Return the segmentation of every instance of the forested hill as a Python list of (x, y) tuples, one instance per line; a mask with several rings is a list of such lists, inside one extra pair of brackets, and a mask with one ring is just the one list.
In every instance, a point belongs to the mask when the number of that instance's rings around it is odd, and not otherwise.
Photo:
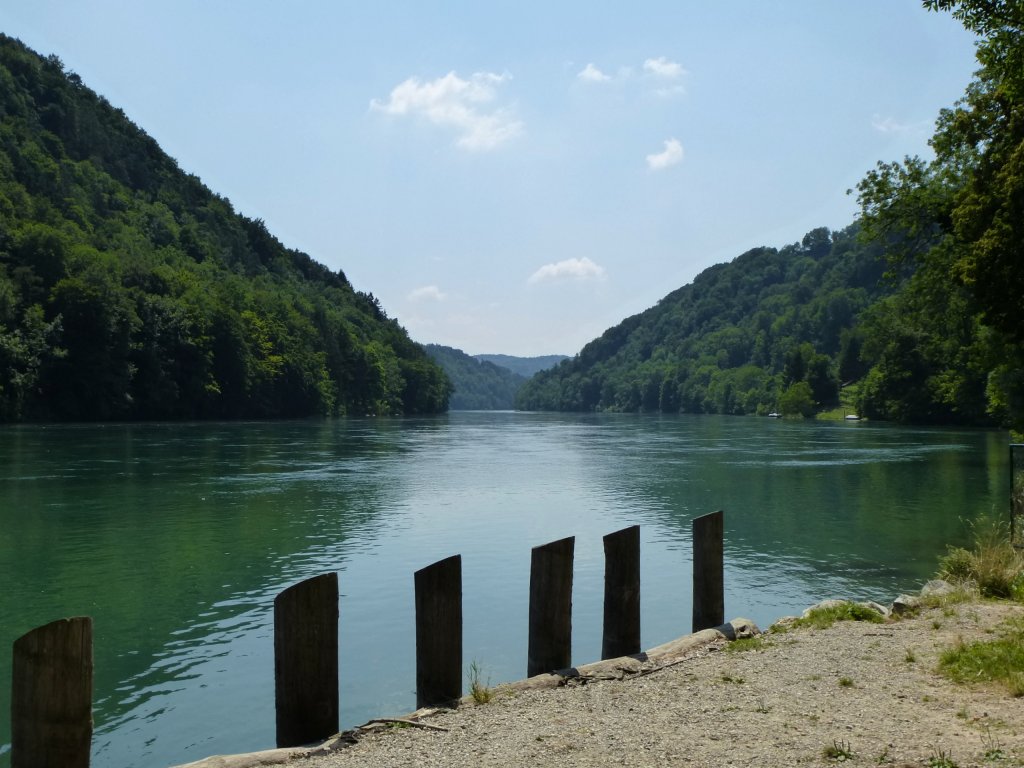
[(618, 324), (584, 347), (577, 356), (533, 377), (520, 391), (517, 406), (524, 409), (646, 411), (740, 414), (767, 413), (778, 409), (788, 390), (798, 409), (838, 404), (839, 383), (858, 379), (866, 372), (859, 356), (861, 337), (853, 330), (862, 311), (894, 289), (882, 280), (885, 266), (877, 249), (860, 244), (853, 229), (832, 233), (822, 227), (807, 234), (800, 243), (781, 248), (758, 248), (701, 272), (693, 282), (667, 295), (655, 306)]
[(145, 133), (53, 57), (42, 58), (15, 39), (0, 35), (0, 420), (75, 420), (299, 417), (314, 414), (425, 413), (445, 410), (451, 386), (443, 372), (370, 295), (355, 291), (341, 272), (334, 273), (301, 252), (284, 247), (263, 224), (234, 212), (230, 202), (207, 189), (196, 176), (186, 173)]
[(509, 370), (523, 377), (528, 378), (540, 371), (550, 368), (566, 359), (566, 355), (549, 355), (529, 357), (521, 357), (502, 354), (479, 354), (473, 355), (475, 359), (488, 362)]
[(450, 406), (452, 410), (510, 410), (514, 408), (516, 393), (526, 378), (506, 368), (470, 355), (458, 349), (429, 343), (425, 348), (427, 352), (444, 370), (453, 384)]
[[(858, 185), (859, 233), (814, 230), (799, 243), (781, 249), (761, 248), (710, 269), (645, 312), (626, 320), (586, 346), (577, 357), (533, 378), (519, 391), (520, 408), (547, 409), (741, 413), (811, 413), (835, 405), (840, 383), (856, 391), (850, 401), (863, 416), (914, 423), (1004, 425), (1024, 434), (1024, 141), (1024, 3), (971, 0), (923, 0), (926, 10), (950, 14), (976, 36), (978, 69), (961, 100), (938, 115), (930, 145), (935, 157), (879, 162)], [(880, 283), (883, 268), (893, 273)]]

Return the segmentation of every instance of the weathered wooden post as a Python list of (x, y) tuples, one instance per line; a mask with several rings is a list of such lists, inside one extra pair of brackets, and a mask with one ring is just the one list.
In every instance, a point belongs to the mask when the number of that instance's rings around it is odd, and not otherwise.
[(571, 662), (571, 626), (574, 537), (564, 539), (533, 548), (531, 562), (528, 651), (528, 677), (569, 667)]
[(76, 617), (59, 620), (37, 628), (18, 638), (13, 645), (11, 719), (12, 731), (11, 768), (39, 768), (54, 766), (65, 768), (89, 768), (92, 731), (93, 647), (93, 626), (91, 617)]
[(278, 747), (298, 746), (325, 739), (339, 730), (338, 658), (338, 581), (336, 572), (311, 578), (294, 585), (280, 593), (274, 600), (274, 623), (276, 738)]
[(440, 561), (415, 572), (416, 648), (416, 661), (417, 707), (447, 705), (456, 702), (462, 696), (462, 648), (463, 634), (462, 609), (461, 556), (457, 555)]
[(602, 659), (609, 659), (640, 652), (640, 528), (636, 525), (604, 536), (605, 567), (604, 619), (602, 650)]
[(723, 539), (724, 533), (724, 512), (719, 511), (693, 519), (692, 526), (693, 552), (693, 621), (692, 630), (696, 632), (704, 629), (718, 626), (724, 623)]

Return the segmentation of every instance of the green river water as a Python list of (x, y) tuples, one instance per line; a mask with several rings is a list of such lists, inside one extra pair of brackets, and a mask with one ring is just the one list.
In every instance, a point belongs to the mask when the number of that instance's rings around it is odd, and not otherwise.
[(964, 544), (965, 522), (982, 514), (1006, 515), (1009, 479), (1006, 433), (903, 428), (886, 425), (696, 416), (568, 415), (458, 412), (437, 418), (310, 421), (275, 423), (20, 426), (0, 428), (0, 649), (0, 766), (9, 765), (10, 646), (16, 637), (56, 618), (87, 614), (95, 618), (94, 766), (167, 766), (214, 754), (274, 747), (272, 601), (278, 591), (311, 575), (339, 572), (341, 727), (412, 710), (415, 704), (413, 571), (452, 554), (463, 555), (465, 662), (476, 661), (493, 683), (525, 676), (530, 548), (567, 536), (576, 536), (572, 661), (582, 663), (600, 657), (604, 534), (635, 524), (641, 525), (643, 646), (650, 647), (690, 631), (690, 527), (693, 517), (718, 509), (725, 510), (726, 615), (751, 617), (761, 625), (833, 596), (887, 600), (926, 581), (947, 544)]

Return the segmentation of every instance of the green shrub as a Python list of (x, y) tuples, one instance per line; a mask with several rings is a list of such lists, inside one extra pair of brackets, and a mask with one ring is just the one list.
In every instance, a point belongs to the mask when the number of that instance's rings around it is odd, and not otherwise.
[(984, 516), (970, 524), (973, 543), (971, 549), (951, 548), (948, 553), (940, 562), (940, 576), (952, 582), (975, 582), (982, 596), (1019, 599), (1024, 596), (1024, 559), (1011, 543), (1008, 524)]

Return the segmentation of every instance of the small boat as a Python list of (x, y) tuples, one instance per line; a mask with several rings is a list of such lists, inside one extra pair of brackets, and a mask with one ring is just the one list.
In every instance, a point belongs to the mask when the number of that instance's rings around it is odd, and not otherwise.
[(781, 418), (781, 414), (777, 412), (772, 412), (768, 414), (769, 419), (770, 418)]
[(844, 419), (848, 421), (859, 421), (860, 419), (859, 415), (853, 414), (848, 414), (844, 416)]

